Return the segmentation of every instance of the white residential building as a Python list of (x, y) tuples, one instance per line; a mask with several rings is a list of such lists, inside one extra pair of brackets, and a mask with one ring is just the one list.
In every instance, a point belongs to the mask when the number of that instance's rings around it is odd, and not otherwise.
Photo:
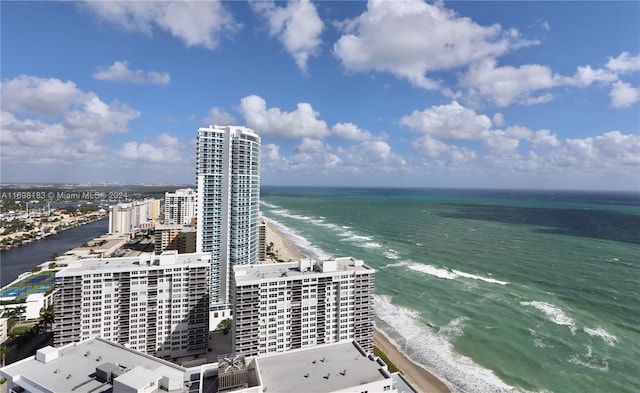
[(241, 265), (258, 263), (258, 230), (260, 183), (260, 137), (248, 128), (235, 126), (211, 126), (198, 129), (197, 150), (197, 220), (196, 251), (211, 253), (211, 288), (210, 292), (211, 328), (215, 328), (216, 322), (230, 316), (229, 285), (231, 265)]
[(165, 193), (164, 210), (164, 223), (168, 225), (178, 224), (183, 225), (191, 225), (191, 221), (196, 215), (196, 200), (197, 194), (195, 190), (191, 189), (179, 189), (172, 193), (168, 192)]
[(67, 267), (56, 273), (56, 322), (54, 330), (54, 344), (58, 346), (94, 337), (100, 337), (120, 343), (139, 351), (165, 358), (177, 358), (206, 353), (208, 342), (208, 292), (210, 261), (210, 254), (179, 254), (175, 251), (168, 251), (159, 255), (143, 254), (138, 257), (121, 258), (87, 259), (69, 263)]
[(234, 267), (234, 299), (233, 308), (234, 316), (233, 347), (236, 353), (248, 356), (287, 351), (300, 348), (307, 348), (322, 344), (356, 340), (368, 353), (373, 351), (373, 327), (372, 294), (374, 290), (374, 270), (357, 259), (346, 257), (323, 261), (302, 260), (298, 262), (263, 264)]
[(109, 207), (109, 233), (113, 234), (118, 233), (128, 233), (132, 232), (137, 228), (149, 221), (158, 220), (160, 201), (155, 199), (146, 199), (148, 200), (120, 203)]

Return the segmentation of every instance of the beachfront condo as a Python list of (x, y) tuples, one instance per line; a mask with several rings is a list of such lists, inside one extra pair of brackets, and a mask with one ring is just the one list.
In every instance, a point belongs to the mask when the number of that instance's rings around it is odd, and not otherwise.
[(229, 283), (231, 266), (254, 264), (258, 262), (258, 228), (260, 185), (260, 137), (249, 128), (234, 126), (212, 126), (198, 129), (197, 146), (197, 203), (196, 214), (197, 220), (196, 251), (211, 254), (210, 311), (210, 327), (214, 330), (219, 321), (229, 317), (231, 313)]
[(207, 353), (208, 340), (208, 295), (210, 260), (210, 254), (179, 254), (175, 251), (167, 251), (159, 255), (145, 254), (135, 257), (92, 259), (83, 259), (70, 263), (56, 274), (56, 322), (54, 330), (54, 345), (59, 346), (95, 337), (102, 337), (141, 352), (168, 359), (174, 359)]
[(316, 261), (307, 259), (296, 262), (264, 264), (234, 267), (233, 283), (235, 296), (233, 304), (234, 318), (233, 348), (236, 353), (248, 356), (288, 351), (300, 348), (308, 348), (323, 344), (354, 340), (367, 352), (373, 352), (373, 323), (372, 296), (374, 289), (374, 270), (362, 261), (349, 257), (332, 260)]

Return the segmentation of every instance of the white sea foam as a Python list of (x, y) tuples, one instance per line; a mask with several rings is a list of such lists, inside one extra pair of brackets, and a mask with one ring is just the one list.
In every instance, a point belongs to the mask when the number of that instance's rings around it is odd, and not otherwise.
[(389, 249), (385, 251), (384, 250), (383, 255), (388, 259), (394, 260), (399, 259), (399, 255), (398, 255), (397, 251), (396, 251), (392, 249)]
[(470, 318), (462, 316), (454, 319), (444, 326), (438, 331), (438, 335), (444, 338), (448, 341), (450, 341), (463, 335), (464, 333), (464, 323)]
[(262, 216), (268, 224), (272, 226), (296, 247), (309, 257), (314, 257), (322, 259), (328, 259), (333, 257), (332, 255), (328, 254), (318, 247), (309, 242), (309, 241), (294, 230), (279, 222), (273, 219)]
[(537, 332), (536, 331), (532, 329), (528, 329), (530, 333), (534, 338), (534, 346), (541, 348), (549, 348), (553, 347), (553, 345), (547, 344), (544, 342), (543, 337), (538, 336)]
[(452, 270), (454, 273), (461, 277), (463, 277), (495, 284), (502, 285), (506, 285), (509, 283), (507, 282), (485, 277), (478, 275), (471, 274), (456, 270)]
[(375, 242), (368, 242), (364, 243), (363, 247), (368, 248), (380, 248), (382, 247), (379, 243)]
[(260, 203), (265, 206), (274, 209), (279, 208), (281, 207), (276, 205), (263, 201), (265, 200), (261, 200)]
[(415, 263), (408, 266), (410, 270), (418, 271), (424, 273), (443, 279), (455, 279), (460, 277), (483, 281), (489, 283), (501, 285), (507, 285), (508, 282), (498, 280), (491, 278), (481, 276), (456, 270), (441, 268), (429, 265)]
[(616, 336), (610, 333), (602, 327), (598, 327), (594, 329), (586, 327), (582, 330), (590, 336), (599, 338), (601, 339), (610, 346), (614, 346), (618, 341)]
[[(450, 343), (447, 335), (442, 333), (445, 328), (441, 329), (438, 335), (432, 329), (421, 321), (418, 313), (412, 310), (392, 304), (389, 297), (374, 295), (373, 300), (376, 317), (387, 325), (390, 335), (390, 341), (401, 351), (406, 353), (405, 348), (411, 348), (411, 358), (447, 382), (452, 392), (520, 392), (522, 391), (503, 382), (491, 371), (475, 363), (471, 358), (458, 354)], [(463, 332), (465, 318), (456, 318), (448, 324), (450, 332)]]
[(568, 361), (573, 364), (601, 371), (609, 371), (608, 359), (604, 358), (599, 359), (593, 356), (592, 350), (591, 346), (587, 346), (587, 351), (583, 354), (577, 354), (571, 357)]
[(520, 302), (521, 305), (533, 307), (545, 314), (546, 317), (552, 322), (558, 325), (568, 326), (573, 334), (575, 334), (576, 330), (575, 320), (569, 316), (561, 309), (551, 304), (545, 302), (537, 301), (531, 301), (527, 302)]
[(437, 277), (443, 279), (456, 279), (457, 275), (451, 271), (447, 269), (435, 267), (431, 265), (419, 264), (415, 263), (408, 266), (409, 269), (420, 272)]

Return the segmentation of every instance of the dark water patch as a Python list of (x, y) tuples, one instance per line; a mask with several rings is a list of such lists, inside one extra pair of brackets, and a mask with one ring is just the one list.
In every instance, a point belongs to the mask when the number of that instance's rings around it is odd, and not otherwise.
[(525, 207), (460, 203), (448, 203), (447, 205), (457, 208), (456, 212), (441, 212), (436, 214), (442, 217), (456, 219), (465, 219), (496, 222), (508, 224), (519, 224), (546, 227), (535, 230), (536, 233), (552, 234), (591, 238), (629, 243), (640, 244), (640, 215), (622, 213), (613, 211), (580, 209)]

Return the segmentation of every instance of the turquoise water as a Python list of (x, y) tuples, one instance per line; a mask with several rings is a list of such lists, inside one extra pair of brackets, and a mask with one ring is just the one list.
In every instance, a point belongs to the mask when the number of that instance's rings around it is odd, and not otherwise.
[(538, 391), (543, 392), (640, 392), (640, 194), (494, 191), (292, 188), (262, 187), (262, 214), (307, 255), (318, 257), (351, 256), (363, 259), (376, 270), (375, 323), (410, 357), (450, 383), (456, 392)]

